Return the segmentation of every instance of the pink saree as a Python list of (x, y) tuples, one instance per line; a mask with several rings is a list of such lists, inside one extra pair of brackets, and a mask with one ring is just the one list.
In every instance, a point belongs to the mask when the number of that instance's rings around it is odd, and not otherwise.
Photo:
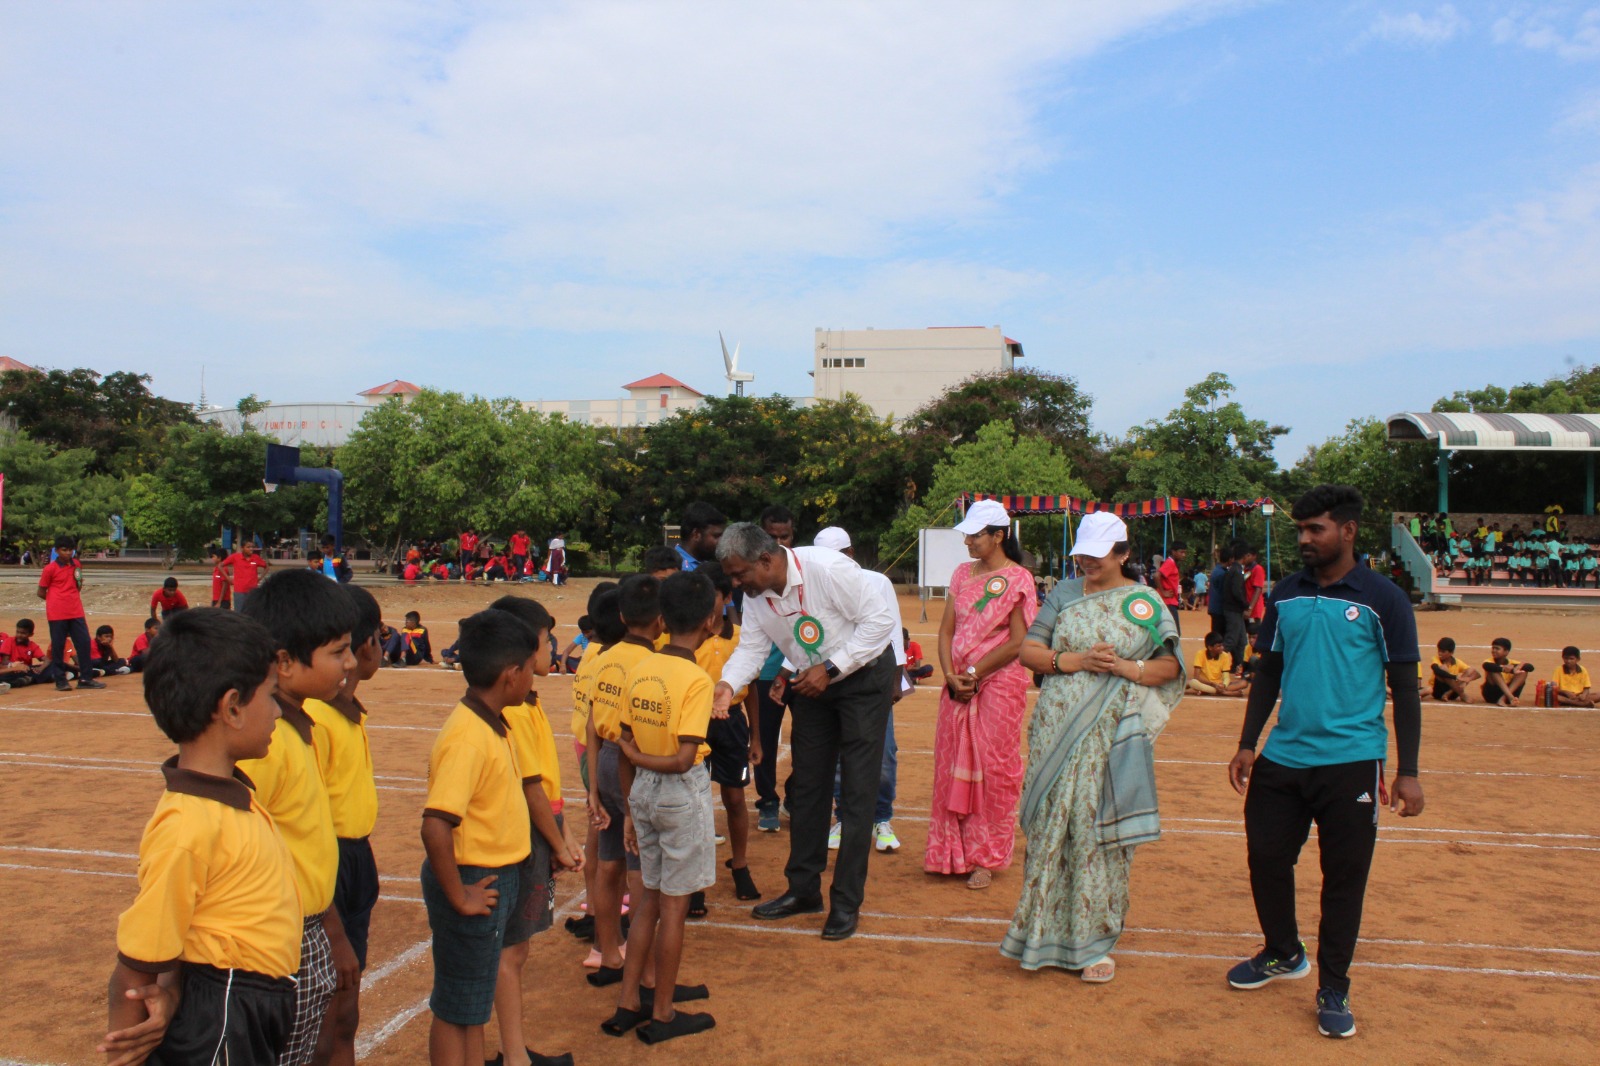
[[(935, 737), (932, 805), (924, 867), (930, 873), (965, 874), (980, 866), (994, 871), (1011, 865), (1016, 829), (1015, 814), (1024, 774), (1021, 740), (1030, 674), (1015, 660), (982, 680), (973, 699), (963, 705), (942, 689)], [(1032, 574), (1013, 564), (992, 573), (973, 575), (974, 562), (959, 566), (951, 580), (949, 607), (956, 612), (951, 665), (959, 673), (1010, 639), (1010, 614), (1020, 606), (1024, 628), (1033, 622), (1038, 606)]]

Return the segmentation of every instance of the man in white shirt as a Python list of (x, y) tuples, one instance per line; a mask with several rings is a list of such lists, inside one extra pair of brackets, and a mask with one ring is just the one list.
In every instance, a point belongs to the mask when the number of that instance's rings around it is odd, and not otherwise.
[(776, 699), (788, 688), (794, 719), (790, 735), (793, 778), (790, 858), (786, 867), (787, 892), (753, 909), (756, 918), (775, 919), (822, 911), (821, 876), (826, 867), (834, 766), (840, 766), (843, 832), (830, 895), (830, 911), (821, 935), (839, 941), (856, 932), (871, 846), (872, 815), (882, 761), (887, 721), (899, 674), (890, 645), (899, 621), (865, 572), (849, 558), (826, 548), (785, 549), (757, 525), (741, 522), (727, 528), (716, 552), (726, 574), (746, 592), (740, 644), (728, 661), (714, 695), (714, 714), (725, 714), (735, 693), (756, 679), (771, 643), (782, 651), (785, 665), (773, 687)]
[[(899, 851), (900, 843), (892, 827), (893, 807), (897, 782), (897, 746), (895, 738), (892, 708), (885, 729), (885, 742), (873, 822), (873, 845), (876, 851), (892, 853)], [(892, 636), (892, 645), (896, 664), (901, 674), (896, 680), (893, 702), (897, 703), (912, 687), (909, 678), (905, 678), (906, 656), (903, 622), (900, 615), (898, 597), (888, 575), (865, 569), (864, 574), (894, 614), (895, 626)], [(820, 530), (814, 539), (815, 547), (832, 549), (854, 560), (853, 546), (848, 532), (841, 527), (831, 526)], [(836, 850), (840, 847), (843, 830), (842, 808), (829, 836), (829, 847)], [(837, 805), (841, 801), (840, 782), (836, 776), (834, 796)]]

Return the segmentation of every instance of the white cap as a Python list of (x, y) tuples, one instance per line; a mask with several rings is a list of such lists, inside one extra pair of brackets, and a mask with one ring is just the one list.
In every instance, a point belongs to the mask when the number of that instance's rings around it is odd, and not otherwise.
[(990, 527), (997, 526), (1009, 527), (1011, 522), (1009, 514), (997, 500), (982, 500), (974, 503), (968, 511), (964, 520), (955, 526), (956, 531), (966, 535), (976, 534)]
[(849, 535), (842, 527), (830, 526), (819, 531), (814, 538), (814, 546), (840, 551), (851, 547), (851, 540)]
[(1129, 541), (1127, 526), (1121, 519), (1109, 512), (1095, 512), (1084, 517), (1079, 524), (1076, 536), (1068, 554), (1102, 559), (1108, 555), (1115, 544)]

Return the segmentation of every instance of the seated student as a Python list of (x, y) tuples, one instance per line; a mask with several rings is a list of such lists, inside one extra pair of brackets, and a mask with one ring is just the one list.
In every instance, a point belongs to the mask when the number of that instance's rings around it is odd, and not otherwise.
[(1535, 667), (1531, 664), (1520, 662), (1509, 657), (1512, 646), (1508, 638), (1499, 637), (1491, 642), (1491, 658), (1482, 663), (1484, 676), (1481, 688), (1481, 693), (1486, 703), (1513, 706), (1518, 705), (1521, 693)]
[(426, 856), (421, 873), (422, 892), (433, 940), (433, 989), (428, 1003), (433, 1015), (429, 1040), (430, 1062), (436, 1066), (477, 1066), (485, 1061), (483, 1031), (493, 1006), (503, 938), (520, 893), (519, 875), (530, 852), (531, 822), (504, 710), (525, 700), (533, 679), (529, 661), (538, 647), (526, 624), (502, 611), (482, 611), (460, 623), (461, 664), (468, 688), (439, 731), (429, 757), (428, 784), (421, 833)]
[(130, 655), (127, 661), (131, 672), (137, 673), (143, 670), (151, 645), (159, 631), (162, 623), (157, 619), (152, 617), (145, 620), (142, 634), (135, 639), (130, 651)]
[(1596, 586), (1600, 588), (1600, 554), (1591, 543), (1581, 558), (1582, 575), (1577, 587), (1583, 587), (1592, 580)]
[(676, 549), (663, 545), (657, 545), (646, 550), (641, 557), (640, 571), (653, 577), (660, 581), (682, 569), (682, 558)]
[(454, 671), (459, 666), (459, 640), (440, 651), (440, 664), (444, 669)]
[(579, 634), (561, 651), (558, 661), (565, 669), (565, 673), (574, 674), (584, 654), (594, 638), (594, 628), (590, 616), (586, 614), (578, 619)]
[(1581, 558), (1588, 546), (1580, 542), (1572, 542), (1563, 546), (1563, 585), (1572, 589), (1582, 585)]
[(1232, 659), (1230, 654), (1224, 650), (1225, 638), (1220, 632), (1210, 632), (1205, 636), (1203, 647), (1197, 652), (1193, 662), (1193, 669), (1186, 686), (1189, 693), (1219, 696), (1233, 696), (1242, 695), (1246, 687), (1244, 682), (1232, 677)]
[(93, 657), (91, 661), (91, 668), (95, 676), (103, 676), (107, 674), (126, 675), (132, 672), (126, 661), (118, 656), (114, 648), (114, 629), (108, 625), (101, 625), (95, 631), (92, 646)]
[(1452, 638), (1444, 637), (1437, 642), (1436, 653), (1430, 665), (1429, 691), (1434, 699), (1442, 701), (1456, 701), (1471, 703), (1466, 685), (1485, 676), (1455, 656), (1456, 644)]
[(906, 648), (907, 662), (906, 673), (914, 685), (921, 680), (930, 677), (934, 669), (933, 665), (925, 662), (923, 650), (918, 642), (910, 639), (909, 631), (902, 626), (902, 636)]
[(499, 580), (504, 581), (510, 578), (509, 565), (503, 555), (497, 553), (492, 556), (487, 563), (484, 570), (484, 579), (489, 583)]
[[(495, 994), (495, 1013), (499, 1023), (501, 1051), (485, 1066), (505, 1066), (508, 1057), (514, 1065), (521, 1057), (506, 1049), (524, 1048), (532, 1066), (572, 1066), (572, 1055), (542, 1055), (527, 1046), (524, 1023), (523, 970), (528, 958), (530, 937), (547, 930), (552, 923), (557, 873), (583, 869), (582, 851), (565, 823), (558, 753), (553, 732), (538, 695), (530, 690), (524, 700), (503, 710), (531, 822), (530, 855), (519, 872), (519, 896), (509, 918), (502, 945)], [(548, 675), (550, 661), (543, 653), (545, 636), (554, 625), (546, 609), (534, 599), (508, 595), (495, 600), (489, 607), (520, 619), (535, 636), (535, 649), (528, 666), (535, 677)]]
[(411, 611), (404, 616), (404, 626), (400, 632), (402, 662), (408, 666), (417, 665), (422, 662), (434, 663), (429, 631), (422, 625), (419, 612)]
[[(628, 950), (616, 1011), (600, 1028), (609, 1035), (620, 1036), (635, 1028), (642, 1043), (653, 1044), (714, 1028), (713, 1016), (677, 1011), (673, 1002), (681, 997), (675, 980), (680, 969), (689, 897), (715, 884), (715, 848), (710, 831), (714, 823), (710, 773), (705, 761), (711, 750), (704, 740), (711, 721), (713, 686), (709, 675), (693, 660), (700, 644), (723, 626), (713, 584), (703, 573), (672, 574), (660, 586), (660, 611), (670, 634), (668, 646), (638, 662), (629, 673), (618, 742), (625, 757), (620, 767), (628, 814), (628, 836), (639, 852), (643, 892), (635, 895)], [(649, 964), (653, 964), (657, 992), (646, 999), (643, 993)], [(683, 990), (698, 998), (704, 988)]]
[(185, 1063), (213, 1062), (278, 1063), (289, 1042), (296, 1004), (295, 976), (301, 963), (301, 908), (289, 848), (237, 762), (267, 755), (276, 725), (273, 641), (258, 623), (228, 612), (207, 609), (176, 616), (152, 651), (144, 682), (144, 696), (157, 725), (180, 750), (161, 767), (167, 784), (140, 841), (137, 897), (117, 922), (117, 960), (108, 988), (109, 1030), (98, 1050), (124, 1062)]
[(150, 605), (150, 616), (156, 616), (159, 608), (160, 616), (167, 619), (174, 612), (188, 608), (189, 604), (184, 594), (180, 591), (177, 578), (168, 576), (164, 581), (161, 588), (152, 594)]
[(422, 569), (419, 561), (408, 560), (404, 565), (402, 571), (402, 580), (409, 584), (415, 584), (422, 576)]
[(49, 658), (44, 648), (33, 640), (35, 625), (31, 618), (22, 618), (16, 623), (12, 634), (0, 640), (0, 680), (7, 684), (8, 689), (25, 687), (46, 679), (45, 675), (49, 668)]
[(50, 664), (45, 669), (44, 674), (49, 675), (49, 679), (55, 681), (59, 690), (65, 683), (78, 679), (82, 675), (85, 681), (92, 680), (92, 674), (83, 674), (79, 666), (76, 648), (69, 644), (63, 645), (63, 651), (59, 663), (56, 660), (56, 646), (54, 642), (45, 647)]
[(1555, 689), (1556, 705), (1590, 708), (1597, 706), (1597, 697), (1592, 687), (1589, 672), (1580, 664), (1580, 652), (1576, 646), (1568, 646), (1562, 649), (1562, 666), (1556, 673), (1552, 683)]

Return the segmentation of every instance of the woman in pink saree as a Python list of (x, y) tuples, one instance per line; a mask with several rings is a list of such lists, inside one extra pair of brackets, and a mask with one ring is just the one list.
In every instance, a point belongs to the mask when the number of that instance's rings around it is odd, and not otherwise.
[(994, 872), (1011, 865), (1016, 829), (1015, 814), (1024, 774), (1021, 739), (1030, 674), (1016, 661), (1028, 628), (1038, 611), (1033, 575), (1020, 565), (1021, 552), (1011, 531), (1008, 513), (995, 501), (979, 501), (958, 527), (974, 560), (955, 569), (939, 639), (939, 657), (945, 680), (936, 727), (932, 805), (924, 867), (929, 874), (968, 875), (967, 888), (989, 888)]

